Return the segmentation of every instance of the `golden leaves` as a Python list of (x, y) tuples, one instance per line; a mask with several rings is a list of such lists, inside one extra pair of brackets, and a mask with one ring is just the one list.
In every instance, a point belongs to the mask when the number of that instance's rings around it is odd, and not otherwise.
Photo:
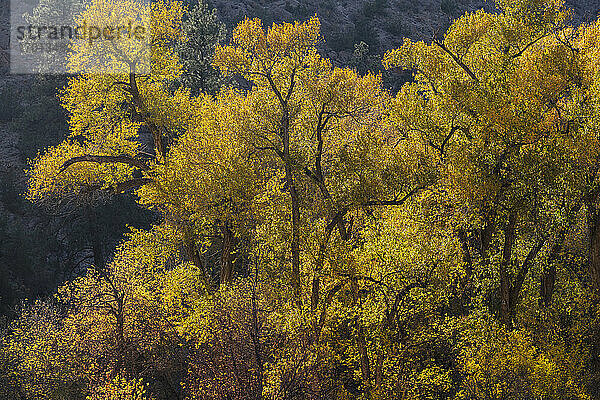
[[(82, 68), (87, 73), (72, 78), (61, 94), (62, 105), (69, 113), (68, 118), (71, 134), (62, 144), (48, 150), (31, 163), (29, 197), (33, 199), (79, 194), (84, 190), (92, 191), (117, 186), (132, 179), (135, 168), (121, 163), (74, 163), (62, 172), (60, 167), (70, 158), (84, 156), (124, 156), (151, 159), (153, 149), (146, 146), (141, 138), (144, 126), (159, 137), (166, 134), (177, 135), (184, 131), (192, 111), (189, 92), (181, 88), (172, 92), (168, 85), (181, 74), (181, 67), (170, 43), (179, 36), (184, 8), (181, 2), (175, 1), (154, 2), (150, 5), (144, 5), (134, 0), (97, 0), (79, 17), (88, 24), (115, 25), (131, 21), (150, 27), (147, 35), (148, 41), (133, 48), (120, 47), (119, 41), (110, 45), (104, 43), (95, 47), (80, 43), (75, 47), (70, 61), (75, 68)], [(87, 62), (103, 62), (103, 57), (108, 57), (115, 68), (108, 71), (87, 70)], [(137, 58), (141, 57), (153, 67), (144, 72), (136, 66)]]
[(247, 18), (239, 24), (233, 33), (232, 46), (218, 46), (215, 52), (213, 64), (226, 74), (238, 73), (250, 79), (254, 80), (260, 77), (272, 76), (296, 68), (301, 68), (304, 61), (310, 54), (315, 52), (314, 46), (318, 43), (320, 24), (318, 18), (314, 17), (305, 22), (285, 23), (279, 25), (275, 24), (265, 33), (260, 20)]

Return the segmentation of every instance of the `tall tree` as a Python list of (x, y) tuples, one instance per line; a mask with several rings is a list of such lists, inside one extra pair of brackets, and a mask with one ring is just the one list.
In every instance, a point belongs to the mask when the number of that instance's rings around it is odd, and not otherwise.
[(183, 72), (179, 79), (182, 84), (190, 89), (192, 94), (196, 95), (200, 92), (213, 94), (217, 92), (223, 82), (219, 73), (212, 65), (212, 58), (216, 47), (225, 37), (225, 25), (218, 19), (215, 9), (210, 9), (204, 0), (202, 0), (188, 12), (182, 26), (184, 37), (179, 40), (176, 47), (178, 57), (182, 66)]
[(583, 147), (595, 153), (598, 141), (590, 141), (582, 118), (589, 102), (579, 94), (586, 91), (573, 28), (567, 26), (568, 13), (560, 2), (536, 1), (497, 2), (501, 11), (495, 14), (479, 11), (460, 18), (450, 28), (444, 37), (434, 37), (431, 44), (406, 40), (402, 48), (388, 53), (385, 61), (388, 66), (400, 66), (414, 71), (415, 82), (404, 86), (398, 96), (392, 115), (401, 130), (420, 139), (438, 163), (436, 167), (437, 185), (442, 194), (438, 201), (452, 211), (451, 216), (457, 220), (456, 233), (464, 245), (465, 259), (484, 270), (492, 268), (498, 276), (498, 314), (505, 325), (512, 325), (524, 282), (536, 261), (552, 243), (560, 245), (566, 231), (573, 225), (588, 187), (578, 165)]

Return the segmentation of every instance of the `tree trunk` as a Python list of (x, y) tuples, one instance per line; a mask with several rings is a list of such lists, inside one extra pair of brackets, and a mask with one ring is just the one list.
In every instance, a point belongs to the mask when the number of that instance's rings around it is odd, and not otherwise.
[[(362, 381), (368, 398), (370, 398), (371, 385), (370, 378), (370, 363), (367, 349), (367, 345), (363, 327), (358, 316), (356, 319), (357, 328), (356, 343), (359, 355), (360, 368)], [(351, 279), (351, 287), (353, 298), (353, 304), (355, 305), (359, 300), (359, 289), (357, 279)]]
[(233, 241), (233, 234), (229, 227), (227, 220), (221, 225), (222, 237), (222, 246), (221, 259), (220, 280), (220, 284), (227, 284), (231, 282), (233, 275), (233, 263), (232, 259)]
[(540, 280), (540, 298), (539, 300), (540, 306), (547, 307), (551, 305), (556, 278), (556, 264), (560, 256), (560, 252), (562, 251), (566, 235), (569, 229), (576, 223), (577, 217), (582, 206), (582, 202), (579, 202), (570, 209), (568, 216), (566, 225), (562, 227), (556, 237)]
[(549, 307), (552, 302), (552, 298), (555, 284), (556, 274), (556, 267), (554, 262), (549, 262), (544, 271), (541, 277), (540, 288), (540, 304), (544, 307)]
[(509, 271), (508, 272), (511, 260), (514, 241), (516, 220), (516, 216), (514, 213), (509, 216), (509, 220), (505, 232), (504, 244), (503, 248), (502, 259), (500, 267), (500, 298), (501, 302), (500, 309), (500, 318), (502, 322), (506, 327), (510, 327), (512, 325), (511, 308), (511, 287)]
[(133, 102), (137, 112), (141, 115), (145, 123), (153, 136), (153, 141), (157, 158), (164, 160), (166, 153), (162, 138), (162, 134), (160, 130), (151, 119), (147, 113), (147, 109), (141, 95), (140, 95), (134, 71), (129, 74), (129, 87)]
[(385, 358), (382, 350), (380, 350), (377, 355), (375, 370), (375, 390), (378, 391), (381, 389), (383, 382), (383, 368), (384, 358)]
[[(468, 306), (471, 301), (473, 289), (472, 278), (473, 268), (473, 264), (467, 236), (466, 232), (462, 229), (457, 232), (457, 236), (461, 245), (463, 256), (463, 262), (465, 266), (465, 275), (460, 280), (456, 286), (453, 283), (453, 290), (450, 307), (455, 314), (460, 315), (465, 315), (468, 311)], [(458, 285), (462, 290), (462, 292), (458, 293), (456, 291)]]
[(264, 372), (263, 359), (261, 354), (262, 350), (260, 340), (260, 325), (258, 319), (258, 308), (256, 300), (256, 285), (258, 277), (255, 274), (252, 290), (252, 324), (251, 335), (253, 343), (254, 356), (257, 370), (257, 376), (255, 396), (256, 399), (262, 399)]
[(86, 209), (88, 224), (89, 239), (91, 243), (92, 250), (94, 262), (94, 266), (99, 270), (104, 270), (105, 266), (105, 263), (102, 245), (102, 241), (100, 237), (98, 227), (98, 223), (95, 210), (89, 205)]
[(320, 297), (320, 268), (315, 268), (315, 270), (312, 282), (311, 297), (311, 311), (315, 311), (317, 309)]
[(190, 262), (191, 262), (201, 271), (203, 280), (204, 280), (207, 292), (210, 292), (211, 285), (211, 281), (210, 277), (205, 269), (195, 245), (193, 242), (185, 244), (185, 250), (188, 258)]
[(127, 369), (126, 361), (127, 357), (126, 356), (125, 340), (124, 329), (124, 309), (123, 300), (120, 296), (115, 300), (117, 300), (116, 325), (117, 352), (117, 372)]
[(292, 228), (291, 247), (292, 263), (291, 274), (292, 272), (291, 281), (297, 304), (301, 304), (300, 259), (300, 212), (299, 197), (294, 179), (290, 154), (289, 112), (286, 105), (283, 106), (283, 115), (281, 121), (280, 134), (283, 144), (283, 159), (284, 163), (286, 184), (289, 191), (291, 203), (291, 218)]
[(323, 240), (319, 246), (319, 251), (315, 266), (313, 280), (312, 284), (311, 301), (311, 310), (313, 311), (317, 309), (319, 303), (320, 297), (320, 276), (323, 266), (325, 258), (325, 252), (327, 248), (331, 235), (332, 231), (334, 228), (336, 221), (341, 214), (337, 213), (325, 228), (325, 236)]
[[(293, 179), (291, 175), (291, 171), (286, 171), (286, 175), (290, 176), (289, 180), (290, 184), (290, 195), (292, 210), (292, 238), (291, 242), (292, 264), (292, 284), (296, 301), (300, 304), (302, 299), (301, 298), (300, 266), (300, 220), (299, 199)], [(292, 170), (289, 166), (285, 170)]]
[(591, 285), (594, 292), (596, 293), (600, 292), (600, 215), (594, 203), (590, 201), (588, 204), (588, 228), (589, 248), (589, 270)]
[(514, 320), (521, 290), (529, 270), (537, 255), (544, 245), (545, 245), (547, 237), (543, 235), (531, 249), (520, 267), (513, 284), (510, 285), (510, 299), (509, 303), (510, 311), (510, 321)]
[(359, 320), (357, 321), (358, 325), (357, 336), (357, 342), (360, 358), (360, 362), (361, 374), (367, 398), (371, 398), (370, 363), (367, 348), (366, 340), (363, 327)]
[(545, 267), (540, 279), (540, 305), (544, 307), (549, 307), (552, 302), (552, 298), (555, 285), (556, 275), (556, 261), (562, 246), (561, 243), (555, 243), (552, 248)]

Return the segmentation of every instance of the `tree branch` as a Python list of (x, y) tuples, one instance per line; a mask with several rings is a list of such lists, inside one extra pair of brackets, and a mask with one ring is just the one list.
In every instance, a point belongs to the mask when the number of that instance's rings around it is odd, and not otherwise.
[(332, 301), (335, 294), (349, 281), (346, 279), (337, 282), (337, 283), (330, 287), (324, 300), (323, 304), (323, 308), (320, 315), (315, 329), (313, 343), (318, 343), (322, 330), (324, 326), (328, 307)]
[(545, 244), (548, 236), (543, 236), (530, 250), (519, 270), (514, 285), (512, 285), (510, 292), (510, 299), (511, 313), (513, 317), (516, 309), (518, 298), (523, 284), (526, 276), (529, 270), (531, 264)]
[(434, 36), (433, 40), (433, 44), (434, 43), (450, 56), (475, 82), (479, 83), (479, 80), (470, 68), (459, 58), (446, 47), (444, 43), (437, 38), (437, 36)]
[(115, 188), (115, 192), (120, 193), (126, 192), (132, 190), (134, 190), (144, 185), (152, 182), (153, 181), (149, 178), (137, 178), (125, 182), (119, 183)]
[(96, 155), (86, 155), (82, 156), (74, 157), (66, 161), (60, 168), (59, 173), (63, 172), (65, 170), (72, 165), (77, 163), (84, 162), (91, 162), (100, 164), (109, 163), (121, 163), (136, 167), (144, 171), (151, 169), (144, 161), (137, 159), (127, 155), (110, 156)]
[(152, 134), (156, 152), (158, 156), (164, 158), (166, 154), (163, 142), (162, 141), (162, 134), (159, 129), (149, 117), (148, 113), (141, 95), (139, 91), (134, 73), (133, 72), (129, 74), (129, 80), (130, 92), (132, 96), (134, 104), (139, 110), (141, 116)]
[(414, 188), (410, 191), (404, 196), (400, 199), (391, 200), (383, 201), (369, 201), (361, 204), (364, 206), (397, 206), (402, 205), (413, 195), (419, 191), (426, 188), (426, 186), (421, 186)]
[(545, 34), (535, 39), (529, 43), (520, 50), (515, 54), (511, 57), (514, 59), (519, 57), (530, 47), (545, 37), (550, 36), (547, 34)]

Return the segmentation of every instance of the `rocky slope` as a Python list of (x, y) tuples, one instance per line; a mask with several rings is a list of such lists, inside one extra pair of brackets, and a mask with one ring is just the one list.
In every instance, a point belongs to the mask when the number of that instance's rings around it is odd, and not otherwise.
[[(494, 2), (482, 0), (314, 0), (212, 0), (212, 4), (218, 11), (220, 18), (231, 28), (246, 16), (261, 18), (266, 26), (274, 22), (300, 20), (306, 19), (315, 14), (320, 18), (322, 25), (322, 33), (325, 40), (324, 49), (328, 56), (343, 63), (349, 59), (356, 43), (363, 41), (369, 45), (371, 53), (380, 54), (401, 44), (404, 36), (416, 40), (430, 40), (435, 32), (445, 30), (452, 20), (468, 11), (473, 11), (480, 8), (492, 8)], [(600, 0), (567, 0), (567, 5), (574, 10), (574, 18), (578, 22), (592, 19), (600, 13)]]

